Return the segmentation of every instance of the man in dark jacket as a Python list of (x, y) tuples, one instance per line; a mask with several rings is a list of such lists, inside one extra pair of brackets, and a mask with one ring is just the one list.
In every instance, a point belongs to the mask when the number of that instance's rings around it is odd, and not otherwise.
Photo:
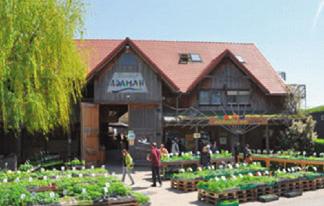
[(156, 143), (152, 143), (151, 146), (151, 152), (148, 159), (151, 163), (152, 170), (152, 174), (153, 184), (150, 186), (155, 187), (156, 187), (156, 181), (158, 181), (161, 187), (162, 185), (162, 184), (160, 176), (160, 168), (161, 164), (160, 159), (160, 152), (158, 148)]
[(208, 146), (207, 144), (205, 147), (204, 146), (200, 155), (200, 163), (202, 167), (206, 167), (210, 166), (211, 160), (210, 150)]

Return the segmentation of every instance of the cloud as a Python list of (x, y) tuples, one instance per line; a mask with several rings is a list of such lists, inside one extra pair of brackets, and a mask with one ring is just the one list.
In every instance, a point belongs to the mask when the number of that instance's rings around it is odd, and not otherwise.
[(316, 27), (318, 23), (319, 19), (320, 16), (324, 8), (324, 0), (321, 0), (318, 7), (316, 14), (313, 21), (312, 29), (314, 30)]

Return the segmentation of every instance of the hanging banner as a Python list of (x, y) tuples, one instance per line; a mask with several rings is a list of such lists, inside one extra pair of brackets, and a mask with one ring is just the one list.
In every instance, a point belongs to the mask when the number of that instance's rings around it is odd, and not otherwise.
[(147, 88), (143, 77), (141, 73), (137, 72), (115, 72), (108, 86), (107, 92), (112, 93), (145, 93), (147, 92)]

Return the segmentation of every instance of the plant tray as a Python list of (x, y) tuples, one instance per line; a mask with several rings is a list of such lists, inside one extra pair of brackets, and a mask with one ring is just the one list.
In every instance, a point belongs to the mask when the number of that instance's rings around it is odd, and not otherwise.
[(261, 202), (269, 202), (278, 200), (280, 198), (276, 195), (272, 194), (267, 194), (269, 195), (263, 195), (258, 197), (258, 200)]
[(282, 197), (283, 196), (289, 198), (300, 196), (302, 195), (302, 191), (291, 191), (293, 192), (289, 192), (283, 193)]
[(215, 206), (239, 206), (239, 201), (237, 200), (228, 200), (224, 201), (217, 203), (217, 205)]

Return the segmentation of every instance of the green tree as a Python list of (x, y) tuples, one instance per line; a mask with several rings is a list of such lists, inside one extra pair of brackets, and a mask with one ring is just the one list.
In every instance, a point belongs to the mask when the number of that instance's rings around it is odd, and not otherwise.
[(32, 133), (37, 132), (48, 132), (53, 128), (60, 125), (67, 128), (69, 122), (71, 107), (81, 96), (81, 91), (85, 81), (85, 66), (80, 57), (73, 39), (75, 35), (81, 35), (83, 27), (82, 17), (83, 9), (83, 4), (78, 0), (0, 0), (0, 7), (0, 117), (3, 128), (18, 132), (23, 128)]

